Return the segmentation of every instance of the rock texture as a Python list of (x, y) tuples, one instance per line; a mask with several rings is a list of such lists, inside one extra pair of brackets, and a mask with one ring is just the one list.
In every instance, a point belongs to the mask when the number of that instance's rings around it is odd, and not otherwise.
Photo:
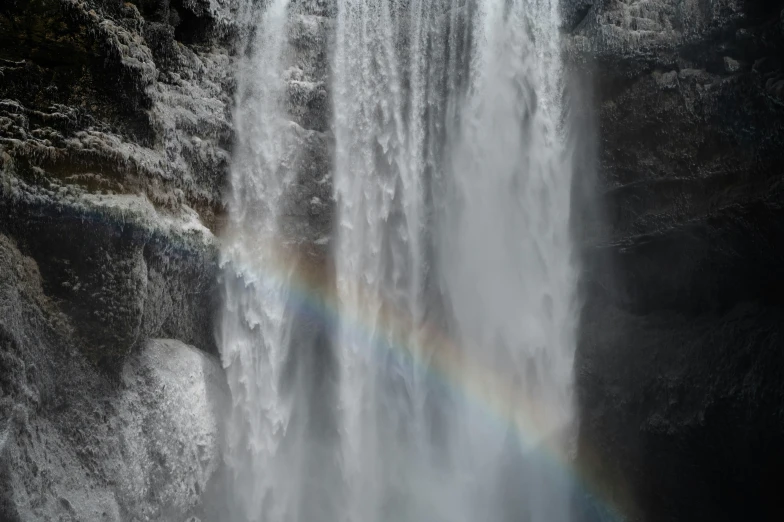
[(595, 123), (600, 139), (597, 151), (596, 206), (582, 216), (585, 235), (585, 304), (576, 370), (582, 417), (580, 453), (587, 480), (600, 500), (631, 520), (777, 520), (784, 516), (784, 505), (774, 485), (783, 479), (784, 402), (782, 341), (784, 273), (784, 210), (782, 206), (784, 162), (784, 34), (782, 2), (631, 0), (573, 3), (569, 56), (573, 65), (594, 82)]
[(4, 170), (13, 169), (21, 180), (33, 180), (37, 186), (77, 196), (83, 192), (144, 195), (159, 207), (172, 208), (187, 202), (208, 217), (219, 211), (231, 135), (229, 106), (233, 76), (228, 44), (220, 44), (234, 32), (229, 0), (141, 0), (135, 3), (116, 0), (11, 0), (0, 7), (0, 73), (3, 79), (0, 107)]
[(39, 263), (45, 290), (72, 319), (84, 350), (92, 359), (112, 365), (146, 337), (160, 335), (179, 338), (214, 351), (210, 321), (216, 253), (214, 237), (208, 227), (218, 227), (231, 137), (231, 98), (233, 75), (230, 40), (237, 29), (232, 21), (233, 2), (202, 0), (120, 2), (116, 0), (35, 0), (31, 2), (6, 1), (0, 9), (0, 191), (0, 231), (16, 239), (19, 248)]
[(304, 254), (304, 261), (318, 271), (324, 271), (328, 249), (331, 240), (333, 205), (332, 170), (332, 155), (334, 140), (331, 130), (331, 109), (328, 88), (329, 52), (334, 26), (334, 2), (330, 0), (293, 0), (290, 10), (288, 32), (289, 37), (287, 54), (289, 61), (285, 79), (287, 87), (287, 106), (298, 153), (292, 165), (295, 181), (288, 186), (282, 216), (282, 232), (287, 242), (296, 244), (298, 251)]
[[(217, 299), (217, 243), (213, 232), (219, 230), (232, 136), (231, 111), (233, 96), (237, 1), (231, 0), (9, 0), (0, 4), (0, 300), (0, 453), (0, 520), (184, 520), (187, 515), (198, 516), (208, 483), (218, 469), (220, 436), (214, 402), (222, 393), (223, 374), (217, 361), (212, 321)], [(149, 343), (160, 336), (178, 341)]]
[[(224, 373), (216, 366), (213, 317), (218, 307), (218, 233), (222, 226), (233, 133), (232, 118), (237, 57), (248, 50), (252, 2), (240, 0), (10, 0), (0, 4), (0, 307), (0, 402), (0, 520), (184, 520), (189, 516), (219, 520), (219, 434), (215, 401), (222, 401)], [(327, 76), (332, 3), (320, 0), (294, 1), (290, 10), (287, 89), (292, 131), (301, 143), (283, 213), (284, 237), (319, 280), (324, 278), (332, 215), (330, 160), (333, 139), (329, 130)]]
[(29, 257), (24, 256), (9, 238), (0, 236), (0, 360), (0, 519), (9, 521), (92, 520), (170, 520), (202, 512), (201, 497), (221, 464), (220, 413), (228, 395), (221, 366), (216, 358), (178, 341), (150, 341), (125, 360), (118, 380), (109, 377), (90, 362), (73, 341), (74, 324), (45, 293), (38, 265)]
[(126, 501), (127, 518), (173, 520), (184, 519), (183, 514), (202, 517), (208, 507), (202, 505), (202, 496), (210, 488), (222, 463), (221, 429), (223, 420), (222, 415), (230, 399), (223, 370), (216, 358), (178, 341), (168, 340), (152, 340), (141, 353), (126, 362), (122, 377), (122, 391), (117, 413), (116, 428), (120, 433), (120, 454), (123, 462), (117, 470), (119, 497)]

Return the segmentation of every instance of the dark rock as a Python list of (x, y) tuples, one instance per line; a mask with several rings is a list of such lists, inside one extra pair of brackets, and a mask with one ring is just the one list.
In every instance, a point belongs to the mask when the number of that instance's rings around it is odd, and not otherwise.
[(576, 30), (588, 17), (590, 11), (594, 6), (595, 0), (561, 0), (561, 23), (563, 29), (570, 32)]
[(150, 336), (172, 336), (197, 345), (208, 351), (215, 352), (211, 321), (217, 275), (217, 253), (211, 234), (204, 227), (189, 229), (189, 222), (156, 213), (147, 200), (125, 196), (109, 196), (87, 200), (53, 200), (39, 194), (19, 197), (0, 191), (0, 232), (15, 237), (20, 248), (39, 263), (44, 292), (58, 303), (76, 327), (83, 351), (94, 361), (113, 365), (121, 363), (124, 356)]
[(205, 29), (201, 42), (209, 47), (189, 47), (176, 41), (176, 28), (170, 24), (169, 2), (140, 2), (142, 12), (133, 4), (116, 1), (36, 0), (28, 6), (16, 2), (0, 6), (0, 73), (4, 80), (0, 89), (0, 145), (22, 172), (38, 166), (46, 175), (74, 182), (74, 174), (91, 174), (100, 180), (124, 180), (112, 189), (122, 192), (145, 190), (154, 201), (172, 200), (182, 190), (188, 204), (201, 212), (207, 220), (220, 210), (230, 144), (231, 45), (221, 44), (224, 32), (231, 31), (228, 6), (216, 11), (208, 9), (209, 3), (189, 2), (180, 10), (210, 20), (210, 29)]
[(657, 2), (605, 2), (596, 5), (576, 29), (567, 53), (573, 66), (594, 78), (598, 110), (599, 149), (596, 212), (585, 213), (584, 287), (585, 303), (575, 369), (582, 420), (578, 463), (599, 493), (598, 503), (615, 507), (620, 517), (632, 520), (777, 520), (784, 516), (784, 506), (771, 485), (780, 482), (784, 461), (780, 441), (784, 439), (781, 339), (784, 319), (782, 260), (784, 256), (784, 110), (779, 97), (783, 47), (779, 2)]
[[(229, 17), (233, 1), (32, 0), (0, 2), (0, 455), (0, 520), (168, 520), (200, 515), (201, 499), (219, 465), (217, 416), (204, 392), (223, 387), (212, 326), (217, 275), (217, 246), (208, 226), (218, 226), (232, 137), (230, 118), (234, 23)], [(154, 337), (179, 339), (165, 343), (148, 343)], [(195, 398), (189, 415), (181, 407)], [(180, 457), (179, 449), (194, 453)]]
[(201, 512), (200, 492), (207, 490), (220, 465), (220, 416), (228, 396), (221, 366), (215, 358), (175, 340), (146, 342), (124, 361), (120, 372), (109, 375), (99, 370), (81, 354), (77, 324), (46, 294), (44, 280), (35, 261), (22, 253), (14, 242), (0, 233), (0, 437), (0, 514), (3, 520), (134, 520), (159, 514), (165, 520), (178, 519)]

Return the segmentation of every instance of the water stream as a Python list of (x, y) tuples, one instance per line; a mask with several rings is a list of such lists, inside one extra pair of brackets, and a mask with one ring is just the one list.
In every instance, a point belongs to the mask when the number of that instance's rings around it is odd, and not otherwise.
[(223, 306), (218, 339), (232, 397), (232, 407), (227, 424), (226, 461), (231, 473), (229, 488), (232, 492), (230, 521), (283, 520), (282, 514), (272, 517), (262, 516), (269, 493), (283, 484), (283, 474), (273, 470), (282, 463), (275, 459), (291, 416), (291, 404), (283, 398), (281, 385), (288, 348), (290, 319), (286, 314), (291, 272), (286, 270), (286, 257), (280, 246), (280, 216), (286, 184), (294, 174), (287, 167), (298, 153), (296, 141), (284, 111), (284, 53), (287, 43), (288, 0), (272, 0), (261, 10), (251, 2), (244, 3), (238, 22), (256, 29), (247, 37), (245, 54), (239, 62), (235, 120), (237, 141), (232, 162), (227, 228), (221, 253), (223, 288)]
[[(286, 260), (279, 218), (297, 147), (282, 97), (286, 61), (288, 0), (269, 0), (254, 16), (259, 17), (239, 79), (237, 126), (239, 139), (233, 164), (229, 230), (222, 257), (225, 286), (221, 344), (233, 397), (227, 458), (233, 476), (230, 520), (241, 522), (404, 522), (564, 522), (570, 518), (569, 437), (576, 423), (571, 389), (576, 322), (576, 272), (569, 227), (572, 166), (567, 148), (557, 0), (336, 0), (331, 53), (331, 91), (333, 104), (335, 220), (331, 254), (335, 269), (333, 290), (310, 288), (303, 292), (329, 294), (307, 297), (331, 325), (329, 340), (309, 347), (292, 340), (298, 329), (292, 289), (302, 286), (295, 264)], [(295, 379), (285, 377), (291, 355), (312, 362)], [(334, 395), (312, 384), (329, 371)], [(333, 432), (312, 427), (327, 409)]]

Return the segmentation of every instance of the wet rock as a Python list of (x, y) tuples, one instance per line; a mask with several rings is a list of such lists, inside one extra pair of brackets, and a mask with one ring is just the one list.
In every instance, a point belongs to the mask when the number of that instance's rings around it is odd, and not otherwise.
[[(233, 130), (231, 121), (236, 45), (252, 28), (238, 24), (238, 0), (35, 0), (31, 2), (11, 1), (0, 4), (0, 363), (0, 520), (211, 520), (220, 518), (220, 436), (217, 417), (225, 392), (222, 370), (217, 363), (213, 320), (218, 276), (216, 232), (220, 232)], [(332, 216), (330, 164), (332, 137), (328, 130), (327, 52), (333, 3), (320, 1), (292, 2), (288, 102), (293, 137), (303, 151), (290, 165), (297, 171), (286, 197), (285, 234), (315, 274), (323, 274)]]
[[(198, 516), (207, 485), (218, 466), (218, 435), (213, 403), (223, 375), (217, 362), (212, 322), (217, 274), (217, 245), (211, 229), (218, 228), (232, 136), (230, 113), (233, 79), (233, 36), (239, 30), (232, 19), (233, 0), (173, 0), (121, 2), (114, 0), (15, 0), (0, 3), (0, 389), (0, 520), (167, 520)], [(149, 344), (158, 336), (179, 340)], [(178, 408), (188, 403), (192, 416)]]
[[(224, 40), (237, 29), (229, 18), (232, 2), (152, 2), (124, 3), (107, 0), (37, 0), (29, 6), (14, 1), (0, 8), (0, 40), (4, 50), (0, 67), (3, 80), (0, 90), (0, 147), (21, 177), (37, 171), (44, 179), (94, 190), (109, 190), (122, 193), (145, 192), (157, 204), (170, 206), (180, 192), (209, 221), (221, 209), (221, 190), (224, 183), (231, 137), (230, 119), (232, 44)], [(176, 36), (185, 21), (172, 25), (172, 19), (186, 14), (210, 23), (193, 26), (201, 30), (199, 44), (181, 41)], [(199, 137), (199, 149), (194, 149), (192, 137)]]
[(733, 73), (739, 71), (741, 67), (740, 63), (732, 58), (725, 56), (724, 59), (724, 66), (727, 73)]
[(658, 71), (654, 71), (653, 75), (655, 83), (660, 89), (665, 90), (669, 90), (676, 89), (678, 85), (678, 75), (676, 71), (670, 71), (662, 73)]
[(225, 410), (229, 397), (222, 368), (216, 359), (195, 348), (173, 340), (152, 340), (137, 357), (128, 360), (122, 372), (123, 391), (119, 400), (116, 424), (120, 430), (122, 460), (118, 464), (118, 496), (134, 507), (128, 510), (140, 517), (144, 514), (159, 512), (162, 519), (169, 520), (200, 509), (201, 497), (221, 465), (221, 412)]
[(46, 296), (57, 301), (63, 313), (71, 320), (82, 351), (92, 360), (108, 369), (118, 367), (125, 356), (151, 336), (173, 336), (195, 344), (207, 351), (215, 352), (209, 312), (214, 306), (217, 266), (217, 252), (214, 237), (200, 222), (195, 212), (186, 207), (177, 212), (161, 213), (143, 196), (74, 194), (60, 195), (60, 191), (47, 191), (19, 182), (10, 192), (0, 191), (0, 231), (14, 237), (20, 248), (38, 264)]
[(154, 341), (144, 344), (125, 363), (118, 378), (100, 371), (82, 355), (71, 319), (46, 294), (41, 273), (34, 259), (24, 255), (13, 241), (0, 234), (0, 361), (0, 450), (3, 456), (0, 466), (0, 514), (3, 520), (131, 520), (135, 519), (168, 520), (199, 512), (201, 496), (219, 466), (220, 424), (218, 415), (227, 392), (220, 364), (214, 357), (178, 341)]
[(569, 49), (571, 65), (594, 79), (599, 137), (595, 209), (586, 230), (583, 283), (586, 297), (575, 369), (582, 420), (578, 461), (600, 493), (600, 504), (607, 498), (629, 520), (753, 519), (774, 521), (784, 513), (777, 494), (768, 484), (779, 482), (784, 459), (776, 441), (784, 438), (780, 373), (781, 300), (784, 282), (777, 267), (784, 255), (784, 210), (781, 205), (784, 167), (784, 105), (780, 104), (781, 56), (784, 50), (778, 4), (735, 1), (711, 2), (655, 0), (599, 3), (573, 32)]
[(594, 6), (594, 0), (561, 0), (562, 24), (562, 28), (568, 31), (574, 31), (587, 19), (590, 11)]

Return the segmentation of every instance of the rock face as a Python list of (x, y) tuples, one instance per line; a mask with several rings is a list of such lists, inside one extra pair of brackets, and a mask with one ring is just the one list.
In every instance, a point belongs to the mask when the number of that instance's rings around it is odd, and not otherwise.
[(123, 461), (117, 470), (119, 497), (126, 500), (125, 510), (131, 518), (175, 520), (183, 514), (203, 516), (202, 496), (210, 488), (222, 463), (221, 415), (230, 400), (222, 368), (216, 359), (195, 348), (174, 340), (152, 340), (141, 353), (126, 362), (122, 375), (122, 389), (115, 428), (120, 432), (120, 454)]
[(296, 172), (295, 181), (288, 187), (282, 213), (282, 233), (288, 242), (296, 244), (305, 261), (318, 271), (328, 270), (324, 265), (331, 239), (333, 206), (332, 173), (331, 169), (334, 140), (331, 130), (331, 111), (328, 87), (329, 51), (334, 25), (334, 3), (330, 0), (293, 0), (290, 9), (288, 29), (288, 52), (289, 62), (285, 80), (287, 85), (287, 108), (297, 143), (298, 156), (291, 168)]
[(236, 29), (231, 19), (232, 2), (201, 0), (122, 2), (115, 0), (35, 0), (31, 2), (6, 1), (0, 9), (0, 223), (0, 232), (14, 238), (19, 248), (38, 262), (46, 294), (56, 300), (73, 322), (84, 351), (95, 361), (112, 365), (146, 337), (162, 335), (182, 339), (214, 352), (210, 321), (216, 254), (212, 233), (205, 225), (215, 228), (222, 210), (221, 196), (228, 164), (231, 135), (230, 111), (233, 76), (230, 42)]
[[(250, 0), (8, 0), (0, 8), (0, 308), (0, 520), (152, 520), (219, 519), (220, 455), (219, 405), (225, 398), (225, 377), (217, 362), (213, 321), (219, 301), (217, 233), (222, 227), (228, 169), (233, 137), (232, 117), (237, 57), (247, 41)], [(331, 189), (327, 80), (331, 2), (305, 0), (292, 2), (289, 32), (288, 107), (302, 151), (293, 167), (298, 174), (286, 197), (284, 233), (316, 275), (322, 273), (331, 232)]]
[(201, 497), (221, 464), (220, 413), (228, 397), (222, 369), (216, 358), (178, 341), (149, 341), (125, 359), (118, 379), (111, 379), (89, 362), (73, 342), (73, 323), (45, 293), (38, 265), (5, 236), (0, 236), (0, 306), (3, 320), (0, 324), (0, 485), (0, 519), (9, 521), (90, 520), (168, 520), (202, 512)]
[(229, 105), (233, 81), (228, 44), (220, 44), (235, 31), (230, 18), (231, 0), (142, 0), (134, 3), (115, 0), (13, 0), (0, 7), (0, 72), (3, 78), (0, 107), (4, 170), (13, 169), (21, 181), (32, 181), (39, 187), (76, 196), (83, 193), (143, 194), (158, 206), (170, 208), (187, 201), (207, 217), (219, 210), (231, 136)]
[[(217, 403), (225, 393), (223, 373), (217, 360), (212, 321), (217, 299), (217, 244), (213, 232), (219, 228), (232, 134), (233, 60), (238, 2), (231, 0), (8, 0), (0, 8), (0, 361), (0, 520), (180, 520), (201, 514), (202, 499), (221, 462)], [(151, 343), (152, 338), (178, 339)]]
[(633, 520), (777, 520), (784, 516), (784, 505), (774, 485), (783, 479), (784, 402), (782, 341), (784, 273), (784, 209), (782, 205), (784, 162), (784, 32), (781, 2), (630, 0), (609, 0), (573, 6), (570, 54), (573, 65), (593, 80), (596, 96), (595, 124), (599, 135), (595, 206), (581, 214), (585, 233), (585, 303), (576, 371), (581, 412), (580, 458), (594, 495)]

